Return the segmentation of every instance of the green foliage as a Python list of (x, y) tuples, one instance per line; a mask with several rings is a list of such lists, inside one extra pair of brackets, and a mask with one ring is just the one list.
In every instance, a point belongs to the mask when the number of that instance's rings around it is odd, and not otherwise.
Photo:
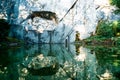
[(85, 43), (87, 44), (98, 45), (102, 45), (100, 44), (104, 45), (102, 44), (107, 45), (115, 45), (119, 46), (120, 44), (120, 21), (116, 21), (110, 22), (105, 20), (103, 21), (102, 19), (100, 22), (99, 20), (96, 31), (96, 35), (94, 35), (84, 40)]
[(10, 28), (10, 26), (5, 19), (0, 19), (0, 40), (4, 40), (8, 35)]
[(116, 6), (118, 9), (114, 12), (116, 13), (120, 13), (120, 0), (110, 0), (110, 4)]
[(116, 45), (120, 47), (120, 37), (116, 37), (112, 39), (114, 40)]
[(113, 23), (112, 27), (113, 25), (113, 31), (114, 29), (115, 36), (120, 36), (120, 21), (113, 21), (112, 25)]
[(76, 36), (75, 39), (76, 37), (75, 41), (80, 41), (80, 34), (77, 30), (76, 32)]
[(112, 23), (107, 21), (102, 21), (100, 22), (99, 22), (97, 27), (96, 34), (103, 37), (109, 37), (107, 38), (114, 36), (114, 33)]
[(108, 65), (108, 63), (113, 66), (119, 67), (120, 65), (119, 52), (120, 52), (119, 47), (115, 47), (111, 46), (113, 47), (108, 46), (110, 47), (100, 46), (89, 46), (89, 48), (93, 50), (94, 52), (95, 50), (96, 57), (98, 61), (99, 65), (103, 66), (101, 65), (105, 64), (103, 65)]
[(6, 37), (6, 40), (10, 43), (23, 43), (23, 41), (21, 40), (19, 40), (15, 38), (10, 37)]
[(8, 37), (9, 32), (10, 30), (10, 26), (5, 19), (0, 19), (0, 47), (2, 44), (2, 47), (5, 47), (10, 45), (11, 46), (15, 46), (20, 44), (24, 42), (15, 38)]
[(110, 0), (110, 4), (113, 5), (117, 6), (116, 7), (120, 8), (120, 0)]
[(106, 21), (103, 21), (99, 22), (97, 27), (96, 34), (100, 36), (109, 38), (117, 36), (120, 36), (119, 34), (120, 32), (120, 21), (116, 21), (110, 22)]

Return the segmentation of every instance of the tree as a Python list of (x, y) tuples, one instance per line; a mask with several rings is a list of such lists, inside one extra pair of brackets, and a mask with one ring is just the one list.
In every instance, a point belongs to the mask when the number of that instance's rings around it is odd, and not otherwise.
[(114, 12), (119, 13), (120, 13), (120, 0), (110, 0), (110, 4), (116, 6), (118, 9)]
[(10, 31), (10, 26), (6, 20), (4, 19), (0, 19), (0, 41), (3, 40), (1, 41), (5, 40), (6, 37), (8, 37), (9, 29)]

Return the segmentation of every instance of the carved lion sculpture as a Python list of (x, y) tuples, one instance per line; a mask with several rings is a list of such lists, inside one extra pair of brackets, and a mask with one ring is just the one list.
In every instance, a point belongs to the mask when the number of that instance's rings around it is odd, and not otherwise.
[(56, 23), (58, 23), (58, 21), (56, 13), (49, 11), (33, 11), (32, 14), (28, 15), (27, 18), (20, 22), (21, 23), (22, 23), (27, 20), (30, 19), (32, 19), (32, 22), (35, 17), (39, 17), (47, 20), (51, 20), (55, 22)]

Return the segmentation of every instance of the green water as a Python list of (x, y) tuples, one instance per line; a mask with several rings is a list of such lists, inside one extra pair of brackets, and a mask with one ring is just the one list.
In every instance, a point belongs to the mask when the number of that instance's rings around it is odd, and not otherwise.
[(74, 45), (70, 45), (66, 47), (64, 45), (56, 44), (43, 44), (39, 45), (32, 45), (15, 47), (1, 48), (0, 46), (0, 80), (100, 80), (100, 78), (106, 78), (109, 80), (120, 80), (120, 76), (119, 78), (120, 72), (120, 51), (118, 47), (113, 47), (93, 46), (86, 46)]

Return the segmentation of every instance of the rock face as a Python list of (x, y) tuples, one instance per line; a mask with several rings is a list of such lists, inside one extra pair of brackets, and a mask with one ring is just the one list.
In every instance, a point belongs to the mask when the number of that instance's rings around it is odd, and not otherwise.
[[(91, 33), (94, 33), (98, 20), (103, 19), (117, 19), (117, 15), (115, 18), (112, 16), (115, 16), (112, 12), (113, 7), (110, 7), (107, 0), (103, 2), (107, 2), (105, 3), (103, 3), (101, 1), (97, 0), (76, 0), (77, 1), (75, 5), (73, 7), (72, 5), (74, 4), (75, 0), (68, 0), (69, 1), (63, 0), (49, 0), (51, 1), (45, 0), (10, 0), (7, 4), (6, 1), (8, 0), (3, 0), (5, 1), (0, 1), (1, 2), (0, 11), (1, 12), (0, 17), (2, 18), (6, 18), (10, 24), (14, 24), (14, 27), (12, 27), (11, 32), (11, 34), (16, 34), (16, 37), (24, 40), (30, 43), (57, 43), (74, 42), (76, 38), (76, 32), (79, 32), (80, 34), (80, 39), (83, 39), (89, 37)], [(47, 11), (54, 12), (57, 16), (58, 20), (58, 24), (55, 24), (54, 21), (50, 20), (43, 19), (39, 17), (37, 17), (33, 18), (33, 22), (31, 19), (26, 20), (27, 16), (31, 14), (32, 11)], [(72, 7), (71, 9), (66, 16), (64, 16), (70, 8), (71, 7)], [(24, 20), (25, 20), (23, 23), (19, 23)], [(63, 19), (61, 22), (60, 20), (63, 18)], [(15, 26), (16, 24), (17, 26), (17, 27)], [(101, 3), (97, 3), (100, 2), (101, 2)], [(48, 15), (47, 13), (46, 16)], [(107, 4), (107, 8), (106, 6)], [(21, 27), (18, 27), (19, 26)]]
[[(75, 5), (70, 11), (64, 18), (63, 17), (74, 3), (76, 1), (72, 0), (66, 1), (62, 0), (58, 0), (54, 1), (55, 0), (49, 1), (34, 1), (34, 2), (31, 0), (32, 1), (27, 2), (31, 4), (28, 8), (27, 6), (23, 4), (20, 5), (20, 11), (19, 16), (20, 14), (20, 20), (21, 18), (25, 19), (28, 14), (29, 16), (30, 11), (40, 11), (38, 10), (45, 11), (51, 11), (56, 13), (58, 18), (58, 25), (53, 23), (55, 22), (46, 20), (39, 18), (34, 18), (34, 21), (28, 20), (23, 23), (22, 24), (25, 29), (25, 31), (23, 31), (27, 34), (23, 36), (25, 40), (27, 37), (27, 41), (30, 40), (29, 42), (45, 43), (58, 43), (73, 42), (75, 41), (75, 37), (76, 31), (80, 31), (78, 32), (82, 35), (79, 37), (83, 38), (87, 38), (85, 37), (89, 36), (89, 32), (95, 31), (94, 30), (95, 28), (96, 14), (93, 0), (88, 1), (82, 0), (80, 1), (78, 0)], [(87, 29), (88, 25), (90, 29), (87, 30)], [(91, 11), (95, 14), (90, 14), (91, 12)], [(60, 22), (59, 22), (62, 18), (64, 19)], [(24, 14), (22, 13), (26, 13), (26, 17)], [(84, 37), (82, 36), (83, 34), (84, 36)], [(25, 7), (21, 7), (24, 6), (25, 6)]]

